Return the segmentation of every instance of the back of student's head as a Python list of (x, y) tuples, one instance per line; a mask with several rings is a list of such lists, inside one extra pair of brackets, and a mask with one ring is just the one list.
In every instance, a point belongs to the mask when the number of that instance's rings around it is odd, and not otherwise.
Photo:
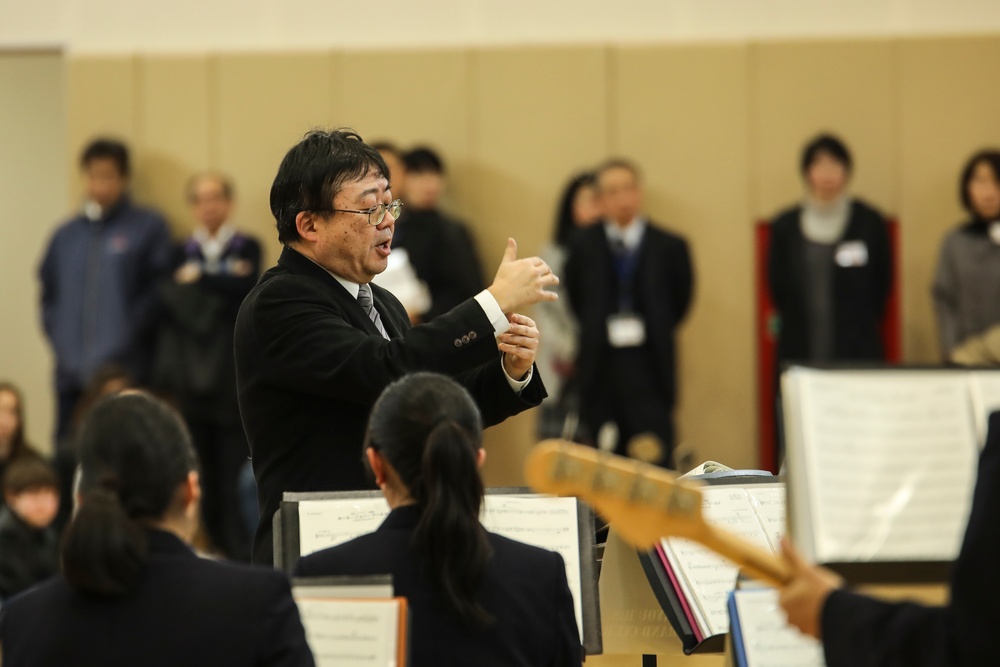
[(145, 525), (183, 511), (183, 485), (191, 471), (197, 468), (196, 458), (187, 429), (178, 415), (164, 403), (144, 393), (130, 392), (101, 399), (86, 417), (79, 439), (80, 472), (79, 487), (80, 504), (65, 534), (63, 545), (63, 564), (67, 581), (80, 590), (107, 595), (122, 595), (134, 587), (145, 562), (147, 549)]
[(491, 615), (475, 600), (475, 591), (492, 552), (485, 531), (478, 521), (484, 490), (478, 467), (482, 438), (482, 423), (478, 408), (467, 391), (448, 377), (431, 373), (417, 373), (405, 377), (389, 386), (374, 405), (369, 421), (366, 446), (375, 449), (395, 470), (416, 504), (422, 508), (422, 515), (413, 537), (413, 547), (450, 608), (461, 620), (474, 624), (490, 623)]

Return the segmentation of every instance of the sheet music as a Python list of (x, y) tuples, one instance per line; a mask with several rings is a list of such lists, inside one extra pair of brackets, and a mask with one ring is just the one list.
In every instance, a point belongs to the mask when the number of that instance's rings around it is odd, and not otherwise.
[(786, 617), (778, 602), (778, 594), (775, 589), (766, 588), (735, 591), (734, 595), (747, 667), (826, 667), (821, 643), (788, 625)]
[(317, 667), (395, 667), (398, 649), (399, 629), (399, 600), (343, 600), (297, 599), (299, 612), (306, 634), (307, 641), (313, 653)]
[[(486, 494), (482, 521), (486, 529), (509, 538), (559, 553), (564, 559), (569, 587), (574, 599), (575, 613), (581, 636), (583, 637), (580, 552), (577, 515), (577, 502), (575, 498), (556, 498), (532, 495)], [(382, 496), (368, 498), (305, 500), (299, 502), (300, 554), (306, 555), (325, 548), (331, 547), (376, 530), (390, 511)]]
[(879, 371), (827, 371), (799, 368), (791, 370), (794, 385), (799, 394), (801, 442), (794, 438), (789, 445), (803, 449), (788, 458), (795, 489), (806, 488), (801, 498), (797, 489), (795, 500), (806, 499), (809, 512), (794, 511), (792, 516), (797, 526), (811, 521), (816, 559), (822, 562), (889, 560), (951, 560), (957, 555), (969, 510), (976, 465), (976, 439), (971, 412), (968, 377), (961, 372)]
[(980, 450), (984, 446), (987, 433), (988, 419), (991, 413), (1000, 409), (1000, 371), (973, 371), (969, 373), (973, 404), (976, 421), (977, 434)]
[[(739, 571), (736, 565), (695, 542), (681, 538), (668, 538), (662, 542), (672, 567), (682, 582), (682, 587), (706, 637), (728, 632), (729, 620), (726, 606), (729, 594), (734, 588)], [(703, 515), (707, 523), (733, 533), (761, 548), (773, 553), (770, 534), (781, 531), (775, 526), (784, 524), (784, 505), (778, 503), (783, 497), (783, 489), (781, 484), (767, 484), (755, 489), (752, 498), (747, 488), (738, 486), (707, 486), (703, 488)], [(758, 515), (757, 507), (762, 508), (767, 518)]]

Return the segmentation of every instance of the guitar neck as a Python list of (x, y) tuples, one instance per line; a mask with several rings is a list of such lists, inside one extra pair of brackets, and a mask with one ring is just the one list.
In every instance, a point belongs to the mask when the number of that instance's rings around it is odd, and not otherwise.
[(786, 562), (773, 554), (730, 532), (711, 526), (706, 525), (704, 529), (691, 537), (706, 547), (738, 565), (742, 571), (754, 578), (764, 581), (772, 585), (781, 586), (790, 581), (792, 574)]

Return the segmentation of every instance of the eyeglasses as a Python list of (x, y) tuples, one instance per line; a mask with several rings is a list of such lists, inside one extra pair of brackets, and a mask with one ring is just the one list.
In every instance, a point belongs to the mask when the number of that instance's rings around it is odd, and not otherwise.
[(394, 219), (398, 219), (403, 206), (403, 202), (397, 198), (388, 205), (380, 203), (368, 209), (364, 210), (330, 209), (333, 212), (345, 212), (368, 215), (368, 224), (374, 226), (381, 224), (387, 212), (388, 211)]

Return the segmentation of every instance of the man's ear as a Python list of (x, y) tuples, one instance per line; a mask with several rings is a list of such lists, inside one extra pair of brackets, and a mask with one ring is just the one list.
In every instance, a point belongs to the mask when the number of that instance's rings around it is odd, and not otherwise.
[(320, 221), (320, 216), (313, 212), (305, 211), (301, 211), (296, 215), (295, 224), (298, 233), (301, 238), (307, 241), (315, 242), (318, 236), (318, 225)]

